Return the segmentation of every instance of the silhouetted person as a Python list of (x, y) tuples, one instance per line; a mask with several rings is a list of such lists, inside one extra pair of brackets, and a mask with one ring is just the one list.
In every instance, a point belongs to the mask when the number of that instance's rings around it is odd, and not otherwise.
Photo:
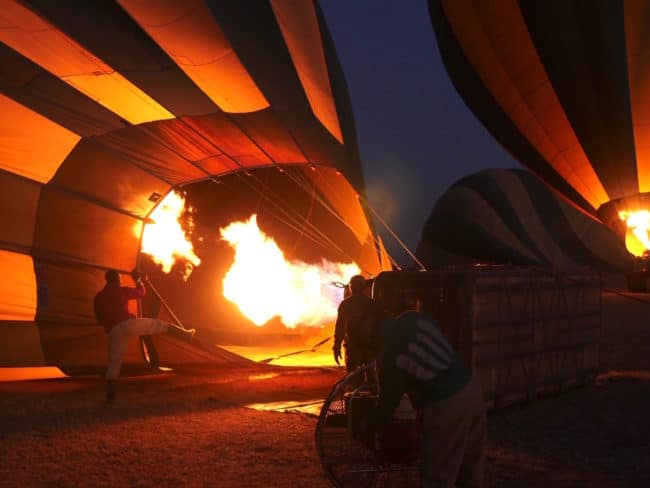
[(485, 441), (486, 425), (484, 401), (479, 382), (470, 369), (463, 364), (433, 320), (420, 312), (409, 311), (394, 319), (384, 319), (381, 323), (381, 350), (377, 363), (377, 368), (380, 392), (377, 406), (361, 424), (362, 439), (368, 442), (387, 424), (404, 394), (407, 394), (417, 412), (418, 424), (422, 487), (481, 487), (483, 478), (483, 450)]
[(183, 335), (190, 338), (194, 335), (195, 329), (181, 329), (174, 325), (155, 318), (137, 318), (128, 311), (128, 302), (145, 296), (146, 291), (142, 281), (143, 275), (136, 271), (131, 272), (137, 287), (121, 286), (120, 274), (115, 270), (110, 270), (105, 273), (106, 285), (94, 298), (94, 312), (99, 324), (103, 325), (108, 337), (108, 362), (106, 376), (107, 382), (106, 403), (114, 403), (116, 391), (116, 382), (119, 376), (128, 338), (160, 333), (168, 331)]
[(376, 359), (378, 336), (378, 325), (381, 317), (379, 309), (371, 299), (364, 294), (366, 283), (362, 276), (358, 275), (352, 277), (348, 286), (350, 295), (341, 302), (338, 308), (338, 314), (335, 329), (335, 338), (333, 348), (335, 362), (340, 365), (341, 353), (341, 345), (345, 345), (345, 360), (347, 372), (351, 372), (359, 366)]

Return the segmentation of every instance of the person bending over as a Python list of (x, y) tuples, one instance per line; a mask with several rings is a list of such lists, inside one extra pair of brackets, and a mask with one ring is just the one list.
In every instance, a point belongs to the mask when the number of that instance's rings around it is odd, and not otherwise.
[(462, 362), (433, 320), (423, 313), (411, 311), (403, 314), (394, 319), (384, 319), (381, 323), (380, 353), (377, 365), (379, 384), (379, 396), (377, 406), (360, 424), (361, 439), (372, 445), (377, 436), (392, 416), (403, 395), (407, 394), (417, 413), (420, 450), (420, 470), (423, 487), (481, 487), (483, 478), (483, 451), (486, 433), (485, 406), (478, 378)]

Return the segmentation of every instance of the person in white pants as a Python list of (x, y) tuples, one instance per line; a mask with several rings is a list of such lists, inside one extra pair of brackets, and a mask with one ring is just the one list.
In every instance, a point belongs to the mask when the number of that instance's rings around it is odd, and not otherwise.
[(155, 318), (137, 318), (128, 311), (128, 301), (142, 298), (147, 292), (142, 282), (143, 275), (136, 271), (131, 272), (137, 287), (121, 286), (120, 274), (115, 270), (108, 270), (105, 275), (106, 285), (94, 298), (94, 311), (98, 322), (103, 325), (108, 337), (108, 362), (106, 376), (107, 384), (106, 403), (115, 403), (116, 383), (120, 373), (128, 338), (161, 333), (169, 331), (190, 338), (194, 336), (196, 329), (183, 329), (171, 324)]

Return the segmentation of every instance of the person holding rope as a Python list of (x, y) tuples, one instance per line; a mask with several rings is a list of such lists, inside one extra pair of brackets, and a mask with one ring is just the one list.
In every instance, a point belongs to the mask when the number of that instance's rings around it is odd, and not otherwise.
[(417, 413), (421, 483), (423, 487), (481, 487), (483, 480), (483, 452), (486, 434), (486, 416), (483, 396), (478, 379), (460, 359), (433, 320), (422, 312), (408, 311), (393, 319), (384, 319), (381, 323), (381, 350), (377, 365), (379, 388), (378, 404), (360, 423), (360, 438), (368, 447), (375, 448), (382, 445), (381, 431), (391, 418), (403, 395), (407, 394)]
[(119, 272), (115, 270), (108, 270), (105, 274), (106, 283), (104, 288), (95, 295), (93, 306), (95, 315), (99, 324), (103, 326), (108, 338), (108, 361), (106, 375), (107, 384), (106, 395), (106, 403), (113, 404), (115, 400), (117, 381), (123, 360), (128, 338), (161, 333), (168, 331), (186, 338), (193, 338), (196, 329), (184, 329), (156, 318), (136, 317), (129, 312), (128, 306), (129, 300), (136, 300), (145, 296), (146, 290), (142, 281), (146, 277), (135, 269), (131, 274), (136, 284), (135, 288), (122, 286)]

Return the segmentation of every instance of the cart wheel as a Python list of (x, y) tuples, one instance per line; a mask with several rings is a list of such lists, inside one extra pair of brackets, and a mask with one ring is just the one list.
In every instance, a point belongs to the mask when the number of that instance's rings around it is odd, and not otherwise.
[(353, 392), (355, 388), (363, 385), (367, 388), (377, 390), (376, 384), (365, 384), (364, 379), (366, 373), (374, 369), (374, 364), (361, 367), (346, 376), (336, 383), (324, 403), (319, 416), (315, 432), (316, 447), (323, 467), (330, 480), (335, 487), (351, 486), (368, 487), (375, 486), (379, 473), (373, 452), (349, 434), (345, 402), (345, 395)]
[(317, 423), (315, 433), (316, 448), (322, 465), (326, 474), (334, 486), (339, 487), (416, 487), (421, 486), (417, 464), (388, 463), (382, 459), (383, 455), (372, 450), (362, 443), (353, 438), (349, 430), (349, 419), (345, 401), (351, 397), (372, 397), (379, 393), (375, 364), (374, 362), (360, 367), (337, 382), (324, 402)]

